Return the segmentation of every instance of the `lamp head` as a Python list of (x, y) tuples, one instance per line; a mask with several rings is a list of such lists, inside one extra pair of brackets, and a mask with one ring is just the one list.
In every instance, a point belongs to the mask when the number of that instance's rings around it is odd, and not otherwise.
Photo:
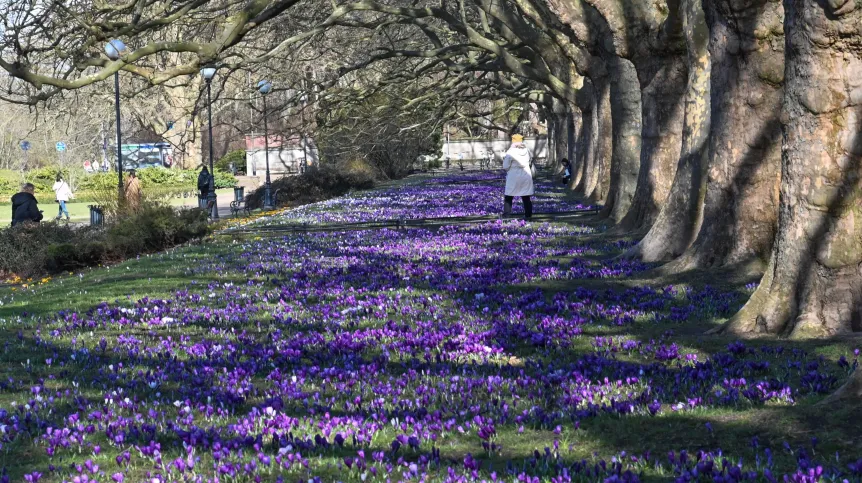
[(106, 54), (111, 60), (115, 61), (119, 59), (122, 54), (122, 52), (126, 50), (126, 46), (121, 40), (117, 39), (113, 39), (108, 42), (105, 46), (105, 50)]
[(270, 81), (266, 80), (262, 80), (257, 83), (257, 89), (261, 94), (265, 95), (272, 91), (272, 84)]
[(211, 81), (214, 77), (216, 72), (216, 68), (211, 66), (207, 66), (203, 68), (202, 68), (200, 72), (202, 76), (207, 82)]

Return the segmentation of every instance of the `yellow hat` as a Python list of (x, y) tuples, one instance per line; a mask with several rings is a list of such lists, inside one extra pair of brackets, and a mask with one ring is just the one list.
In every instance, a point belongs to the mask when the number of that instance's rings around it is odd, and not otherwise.
[(524, 138), (523, 136), (519, 134), (516, 134), (512, 136), (512, 142), (518, 143), (523, 142)]

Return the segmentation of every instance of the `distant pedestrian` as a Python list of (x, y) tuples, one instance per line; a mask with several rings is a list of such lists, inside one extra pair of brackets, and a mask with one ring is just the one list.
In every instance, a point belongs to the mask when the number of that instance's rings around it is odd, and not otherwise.
[(530, 220), (532, 216), (532, 206), (531, 197), (534, 193), (533, 176), (533, 161), (529, 150), (523, 141), (523, 136), (515, 134), (512, 138), (512, 145), (505, 155), (503, 161), (503, 169), (507, 171), (504, 201), (504, 215), (511, 214), (513, 198), (517, 196), (521, 197), (524, 205), (525, 215), (525, 220)]
[(130, 212), (134, 212), (138, 211), (141, 205), (142, 191), (140, 181), (136, 175), (136, 170), (129, 170), (129, 174), (126, 181), (124, 192), (126, 205)]
[(571, 164), (567, 158), (563, 158), (560, 162), (563, 173), (563, 184), (568, 184), (571, 178), (571, 174), (572, 170)]
[(210, 174), (207, 167), (205, 165), (199, 174), (197, 181), (197, 187), (200, 193), (200, 199), (207, 199), (210, 191)]
[(58, 214), (55, 219), (59, 221), (64, 214), (68, 222), (71, 219), (66, 204), (73, 196), (72, 190), (67, 182), (63, 178), (61, 174), (58, 174), (55, 182), (52, 187), (52, 189), (55, 193), (55, 198), (58, 205)]
[(11, 198), (12, 206), (12, 227), (24, 223), (37, 223), (43, 219), (42, 211), (38, 209), (38, 203), (34, 195), (35, 190), (35, 186), (29, 182), (23, 185), (22, 190)]

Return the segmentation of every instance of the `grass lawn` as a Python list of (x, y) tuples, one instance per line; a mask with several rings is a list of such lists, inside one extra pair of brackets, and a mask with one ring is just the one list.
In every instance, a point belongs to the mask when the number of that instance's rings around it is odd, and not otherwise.
[[(33, 286), (0, 288), (0, 368), (0, 465), (15, 482), (39, 471), (42, 481), (64, 481), (83, 474), (101, 481), (194, 481), (198, 475), (225, 481), (493, 481), (668, 481), (687, 474), (690, 481), (713, 481), (713, 476), (766, 481), (820, 465), (830, 479), (860, 481), (849, 466), (862, 456), (862, 431), (858, 406), (820, 407), (818, 403), (848, 378), (860, 339), (801, 341), (762, 339), (741, 341), (703, 334), (732, 315), (750, 295), (753, 276), (738, 270), (704, 273), (664, 274), (647, 265), (611, 258), (633, 242), (608, 236), (589, 220), (577, 224), (505, 222), (423, 229), (219, 237), (196, 245), (52, 279)], [(395, 208), (470, 201), (476, 210), (494, 206), (493, 199), (473, 199), (477, 190), (452, 188), (449, 198), (407, 181), (380, 191), (382, 199), (331, 204), (333, 210), (358, 210), (356, 216), (368, 219), (368, 203), (379, 203), (381, 217)], [(555, 192), (551, 198), (562, 204), (566, 196)]]

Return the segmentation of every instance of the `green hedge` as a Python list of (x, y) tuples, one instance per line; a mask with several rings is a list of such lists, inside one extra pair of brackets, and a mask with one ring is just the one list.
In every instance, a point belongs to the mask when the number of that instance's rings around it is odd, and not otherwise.
[[(197, 178), (200, 171), (158, 168), (145, 168), (137, 171), (137, 175), (141, 181), (143, 189), (175, 189), (178, 193), (185, 189), (190, 192), (196, 192)], [(80, 200), (82, 193), (101, 192), (117, 188), (118, 179), (116, 171), (107, 173), (81, 173), (77, 174), (76, 198)], [(51, 188), (59, 171), (59, 167), (54, 166), (36, 169), (28, 172), (25, 179), (36, 187), (37, 198), (54, 200)], [(0, 196), (7, 198), (19, 190), (20, 180), (12, 180), (13, 174), (6, 172), (0, 178)], [(228, 172), (217, 169), (215, 173), (215, 183), (217, 189), (233, 187), (237, 184), (236, 178)]]
[(233, 162), (237, 172), (245, 173), (246, 169), (246, 150), (236, 150), (227, 154), (216, 162), (215, 167), (217, 172), (220, 170), (226, 173), (230, 173), (230, 163)]
[[(278, 203), (302, 204), (311, 203), (343, 195), (354, 189), (369, 189), (375, 186), (376, 179), (373, 170), (367, 164), (357, 161), (334, 164), (323, 164), (311, 167), (302, 175), (283, 177), (272, 182), (272, 190), (279, 190)], [(263, 186), (248, 195), (248, 207), (257, 208), (262, 205), (264, 189)]]
[(163, 206), (148, 206), (138, 213), (122, 218), (112, 225), (97, 228), (89, 227), (76, 229), (54, 223), (45, 223), (29, 226), (18, 226), (0, 230), (0, 274), (7, 276), (16, 275), (25, 278), (67, 271), (100, 264), (115, 262), (142, 254), (159, 251), (206, 235), (209, 231), (207, 214), (200, 209), (178, 210)]

